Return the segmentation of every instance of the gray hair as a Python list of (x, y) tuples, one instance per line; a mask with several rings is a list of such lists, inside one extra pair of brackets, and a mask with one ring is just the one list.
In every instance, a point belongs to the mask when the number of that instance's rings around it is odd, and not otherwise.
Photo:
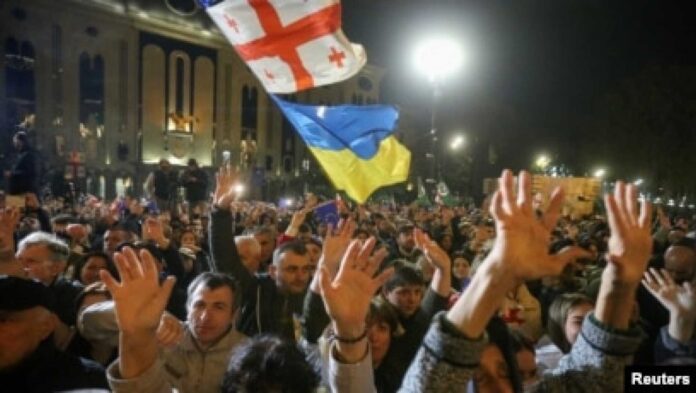
[(51, 260), (57, 262), (67, 262), (70, 252), (68, 245), (62, 240), (55, 235), (44, 232), (35, 232), (30, 234), (21, 240), (18, 245), (18, 252), (32, 246), (45, 246), (51, 252)]

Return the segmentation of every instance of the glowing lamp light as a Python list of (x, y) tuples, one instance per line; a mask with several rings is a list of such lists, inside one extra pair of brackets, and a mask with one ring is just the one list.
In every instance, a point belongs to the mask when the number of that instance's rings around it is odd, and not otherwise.
[(422, 41), (416, 48), (414, 55), (414, 63), (418, 71), (425, 75), (427, 75), (431, 82), (438, 80), (454, 73), (461, 67), (464, 61), (464, 55), (461, 46), (455, 41), (450, 38), (444, 37), (435, 37)]

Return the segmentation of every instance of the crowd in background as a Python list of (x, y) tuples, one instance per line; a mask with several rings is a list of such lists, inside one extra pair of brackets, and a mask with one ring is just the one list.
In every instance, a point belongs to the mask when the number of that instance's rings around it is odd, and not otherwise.
[(554, 194), (544, 208), (532, 201), (529, 174), (521, 173), (515, 185), (510, 171), (503, 172), (498, 191), (481, 206), (425, 206), (337, 201), (341, 223), (322, 221), (313, 210), (326, 201), (309, 193), (294, 207), (243, 199), (236, 187), (238, 175), (227, 166), (220, 169), (213, 183), (192, 161), (182, 178), (190, 184), (185, 205), (162, 191), (174, 178), (166, 161), (148, 179), (149, 199), (119, 197), (111, 202), (87, 195), (77, 205), (27, 192), (23, 209), (3, 205), (0, 214), (0, 384), (15, 391), (58, 391), (81, 388), (100, 388), (126, 392), (177, 391), (183, 392), (440, 391), (622, 391), (624, 366), (628, 364), (696, 364), (696, 293), (696, 243), (693, 217), (669, 214), (637, 202), (635, 187), (618, 182), (615, 193), (604, 198), (606, 212), (578, 219), (559, 217), (563, 194)]

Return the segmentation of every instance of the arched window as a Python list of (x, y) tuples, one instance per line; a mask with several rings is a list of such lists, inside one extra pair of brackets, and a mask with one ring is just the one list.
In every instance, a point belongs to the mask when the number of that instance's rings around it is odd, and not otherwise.
[(96, 137), (100, 136), (100, 130), (104, 123), (104, 63), (103, 57), (99, 54), (92, 57), (84, 51), (80, 56), (79, 60), (80, 106), (80, 113), (81, 133), (83, 137)]
[[(258, 90), (254, 87), (244, 86), (242, 90), (242, 128), (255, 131), (257, 127), (258, 96)], [(254, 131), (253, 139), (256, 139)]]
[(35, 76), (34, 72), (35, 64), (35, 52), (32, 44), (27, 41), (20, 42), (16, 39), (12, 37), (8, 37), (5, 42), (5, 93), (7, 100), (7, 118), (8, 124), (13, 126), (22, 122), (27, 116), (35, 113), (35, 102), (36, 98), (35, 87)]

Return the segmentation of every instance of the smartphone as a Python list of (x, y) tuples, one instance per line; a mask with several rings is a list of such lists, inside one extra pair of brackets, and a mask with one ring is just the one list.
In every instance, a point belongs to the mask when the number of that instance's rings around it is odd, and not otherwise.
[(7, 208), (16, 207), (21, 209), (25, 208), (26, 204), (26, 197), (23, 193), (19, 195), (6, 195), (5, 198), (5, 207)]
[(231, 152), (228, 150), (226, 150), (222, 152), (222, 157), (223, 165), (227, 165), (230, 163), (231, 157)]

